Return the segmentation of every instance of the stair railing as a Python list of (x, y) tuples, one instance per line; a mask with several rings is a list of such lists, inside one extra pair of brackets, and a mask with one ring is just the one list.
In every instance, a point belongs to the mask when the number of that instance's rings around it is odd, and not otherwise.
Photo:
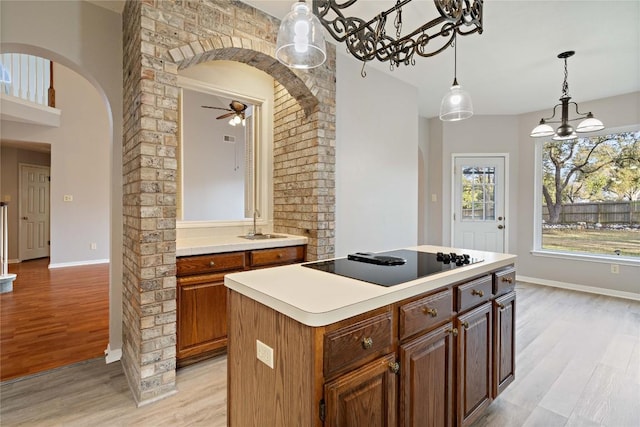
[(46, 59), (30, 55), (11, 53), (0, 54), (0, 93), (16, 97), (45, 106), (55, 107), (55, 92), (53, 88), (53, 63)]

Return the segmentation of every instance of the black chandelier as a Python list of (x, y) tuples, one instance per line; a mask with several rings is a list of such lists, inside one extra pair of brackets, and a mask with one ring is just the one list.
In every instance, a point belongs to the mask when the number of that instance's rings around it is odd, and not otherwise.
[[(415, 65), (415, 56), (429, 57), (439, 54), (453, 44), (456, 34), (463, 36), (475, 33), (482, 33), (483, 0), (433, 0), (434, 5), (440, 16), (403, 35), (403, 13), (409, 13), (406, 6), (414, 0), (396, 0), (396, 4), (388, 9), (380, 12), (368, 20), (357, 17), (347, 16), (348, 9), (356, 4), (358, 0), (312, 0), (312, 12), (303, 0), (293, 4), (292, 12), (283, 19), (278, 36), (276, 56), (280, 61), (293, 68), (307, 69), (321, 65), (326, 58), (320, 23), (336, 41), (345, 43), (348, 51), (356, 58), (364, 63), (374, 60), (389, 62), (392, 70), (400, 65)], [(387, 19), (393, 19), (394, 34), (386, 34)]]
[[(423, 57), (431, 57), (443, 51), (453, 43), (455, 35), (469, 35), (477, 32), (482, 34), (482, 20), (483, 0), (434, 0), (434, 4), (440, 16), (420, 26), (407, 34), (402, 34), (403, 24), (402, 17), (404, 8), (414, 0), (397, 0), (395, 5), (388, 9), (379, 13), (373, 18), (367, 21), (357, 17), (345, 16), (348, 8), (354, 5), (358, 0), (339, 1), (335, 0), (313, 0), (313, 12), (334, 39), (339, 42), (345, 42), (348, 51), (360, 61), (366, 62), (376, 59), (382, 62), (389, 61), (391, 69), (400, 65), (415, 65), (415, 55)], [(393, 25), (396, 34), (389, 35), (386, 31), (387, 18), (393, 15)]]
[[(533, 129), (530, 134), (531, 137), (547, 137), (552, 136), (552, 140), (561, 141), (574, 139), (578, 138), (577, 133), (592, 132), (604, 129), (603, 123), (599, 120), (595, 118), (591, 112), (581, 114), (578, 110), (578, 105), (574, 102), (570, 102), (571, 98), (569, 95), (567, 59), (575, 54), (575, 51), (567, 51), (558, 54), (558, 58), (564, 60), (564, 80), (562, 88), (562, 97), (559, 99), (561, 104), (556, 104), (553, 109), (553, 115), (549, 118), (542, 118), (538, 126)], [(574, 106), (577, 117), (573, 118), (569, 118), (569, 104)], [(560, 120), (554, 120), (558, 106), (561, 106), (561, 116)], [(575, 129), (568, 122), (582, 120)], [(560, 126), (555, 130), (548, 123), (560, 123)]]

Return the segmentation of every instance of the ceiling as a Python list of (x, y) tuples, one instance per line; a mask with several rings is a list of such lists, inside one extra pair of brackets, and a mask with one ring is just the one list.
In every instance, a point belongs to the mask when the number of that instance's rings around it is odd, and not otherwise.
[[(458, 38), (458, 81), (472, 96), (475, 115), (516, 114), (541, 110), (551, 110), (561, 96), (564, 71), (562, 61), (556, 57), (558, 53), (568, 50), (575, 50), (577, 54), (568, 60), (570, 94), (577, 103), (640, 90), (640, 2), (636, 0), (551, 0), (484, 0), (483, 33)], [(453, 49), (430, 58), (417, 58), (415, 66), (403, 66), (391, 72), (387, 63), (370, 63), (366, 66), (376, 68), (416, 87), (419, 92), (419, 115), (427, 117), (438, 116), (441, 99), (453, 81)], [(415, 0), (407, 5), (403, 16), (405, 29), (411, 29), (437, 16), (432, 0)], [(242, 0), (280, 19), (286, 15), (295, 0)], [(361, 0), (355, 7), (359, 17), (369, 18), (395, 4), (394, 0)], [(96, 1), (103, 6), (122, 10), (122, 1)], [(337, 49), (338, 54), (346, 54), (346, 48), (340, 44)], [(328, 35), (327, 41), (334, 42)]]

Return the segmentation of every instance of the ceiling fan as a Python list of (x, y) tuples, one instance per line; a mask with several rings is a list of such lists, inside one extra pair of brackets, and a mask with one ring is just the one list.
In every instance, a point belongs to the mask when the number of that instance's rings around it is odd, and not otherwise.
[(235, 126), (241, 123), (244, 125), (245, 121), (245, 110), (249, 107), (245, 104), (238, 101), (232, 100), (228, 108), (219, 107), (202, 105), (202, 108), (218, 109), (219, 110), (229, 111), (230, 112), (220, 115), (215, 119), (224, 119), (228, 117), (231, 117), (229, 124)]

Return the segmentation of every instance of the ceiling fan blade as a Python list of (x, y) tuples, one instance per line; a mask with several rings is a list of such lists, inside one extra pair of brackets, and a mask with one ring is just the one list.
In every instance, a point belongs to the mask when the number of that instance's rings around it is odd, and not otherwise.
[(239, 113), (243, 111), (247, 108), (247, 105), (238, 101), (234, 101), (232, 100), (230, 104), (231, 109)]
[(200, 107), (204, 108), (215, 109), (227, 111), (234, 111), (227, 108), (218, 107), (214, 106), (207, 106), (203, 105)]
[(218, 119), (222, 119), (232, 116), (236, 115), (236, 113), (234, 112), (229, 112), (231, 113), (227, 113), (222, 115), (216, 118)]

